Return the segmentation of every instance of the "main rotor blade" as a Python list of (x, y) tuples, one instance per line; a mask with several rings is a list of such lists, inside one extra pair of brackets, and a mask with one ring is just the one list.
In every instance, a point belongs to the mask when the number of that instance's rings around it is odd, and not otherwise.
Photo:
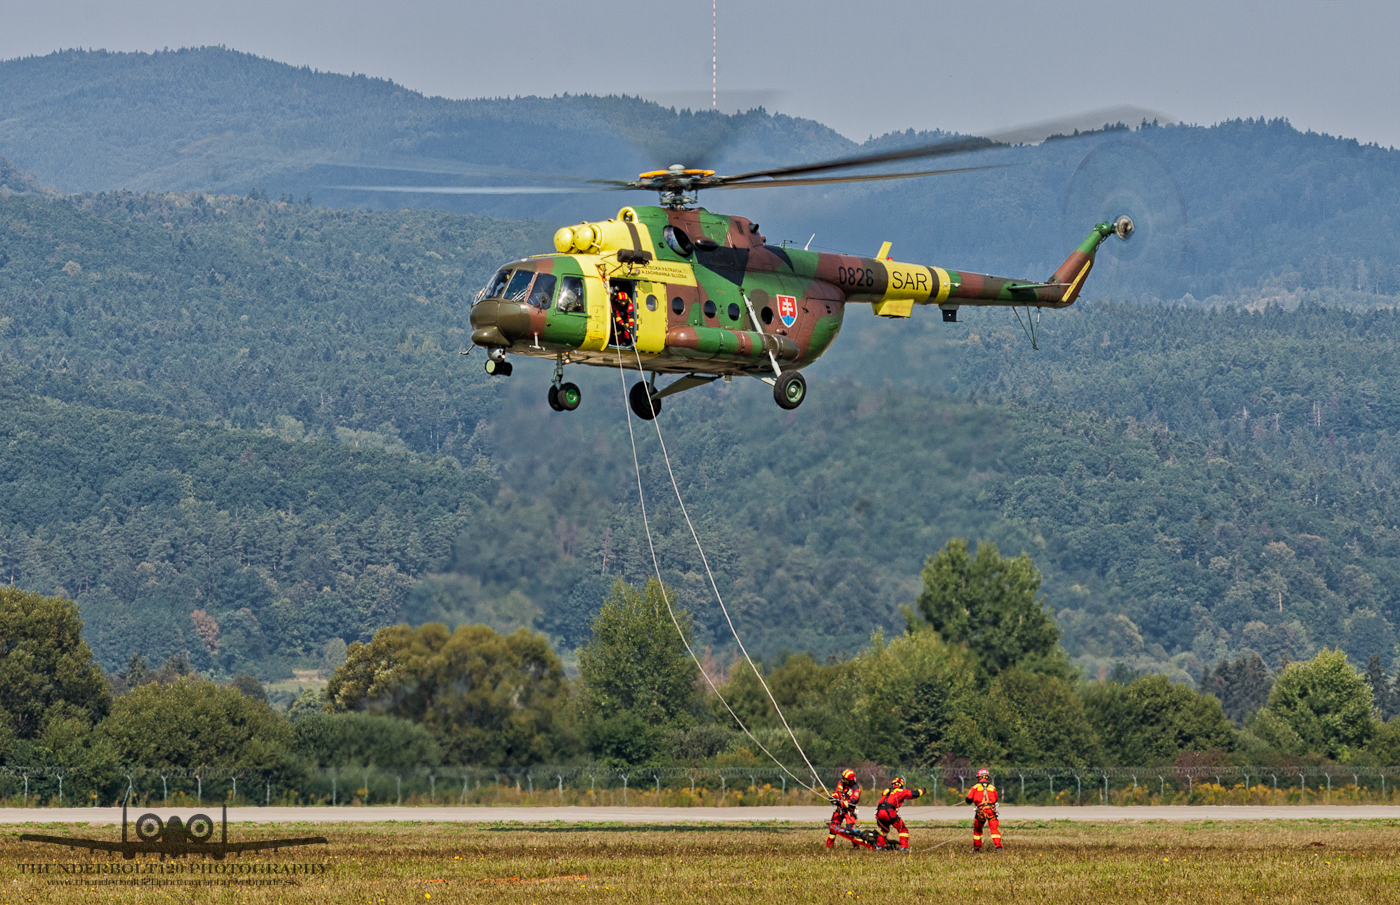
[(856, 155), (808, 164), (750, 172), (722, 178), (727, 184), (768, 177), (792, 176), (904, 160), (918, 159), (973, 151), (1003, 145), (1037, 143), (1051, 137), (1089, 131), (1080, 127), (1095, 122), (1098, 129), (1117, 122), (1125, 122), (1124, 117), (1135, 120), (1140, 113), (1144, 119), (1152, 118), (1159, 122), (1175, 122), (1161, 114), (1141, 108), (1121, 106), (1093, 113), (1082, 114), (1018, 127), (982, 136), (960, 136), (921, 145), (894, 150)]
[(952, 174), (1011, 167), (1020, 164), (995, 164), (989, 165), (911, 172), (808, 178), (769, 180), (735, 183), (724, 183), (711, 187), (717, 189), (743, 189), (776, 186), (805, 186), (901, 179)]
[(401, 186), (331, 185), (323, 187), (332, 190), (412, 194), (469, 195), (549, 194), (586, 193), (625, 190), (636, 187), (624, 185), (602, 185), (571, 187), (521, 186)]

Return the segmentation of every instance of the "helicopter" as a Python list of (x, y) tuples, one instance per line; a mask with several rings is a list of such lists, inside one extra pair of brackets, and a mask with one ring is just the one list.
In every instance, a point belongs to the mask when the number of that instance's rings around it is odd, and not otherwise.
[[(737, 376), (753, 377), (771, 386), (778, 407), (795, 410), (808, 395), (802, 369), (817, 360), (838, 337), (847, 305), (868, 303), (877, 317), (909, 318), (915, 305), (939, 307), (944, 322), (955, 322), (963, 305), (1025, 308), (1033, 346), (1032, 310), (1066, 308), (1080, 296), (1100, 245), (1111, 236), (1128, 241), (1135, 225), (1127, 214), (1095, 225), (1047, 280), (1022, 280), (893, 260), (887, 241), (872, 258), (769, 244), (758, 224), (742, 216), (712, 213), (697, 204), (700, 190), (813, 185), (933, 176), (994, 168), (974, 166), (912, 172), (819, 176), (814, 174), (895, 161), (975, 151), (998, 144), (986, 138), (966, 138), (898, 150), (730, 175), (679, 165), (643, 173), (633, 180), (587, 180), (607, 189), (656, 191), (660, 204), (625, 206), (612, 219), (563, 227), (554, 236), (555, 251), (505, 263), (476, 296), (470, 308), (471, 342), (486, 351), (485, 372), (500, 378), (512, 374), (511, 355), (554, 360), (556, 368), (546, 398), (554, 411), (573, 411), (582, 402), (579, 386), (563, 379), (566, 365), (621, 367), (644, 375), (628, 392), (629, 407), (639, 419), (655, 419), (666, 396)], [(676, 378), (658, 387), (660, 374)]]

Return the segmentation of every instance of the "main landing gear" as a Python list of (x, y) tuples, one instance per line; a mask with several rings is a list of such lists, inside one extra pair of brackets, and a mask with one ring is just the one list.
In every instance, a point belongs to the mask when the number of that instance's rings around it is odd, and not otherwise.
[(642, 380), (633, 385), (628, 395), (629, 406), (634, 414), (640, 419), (649, 421), (654, 419), (661, 409), (661, 399), (647, 383)]
[(581, 390), (576, 384), (569, 382), (562, 382), (564, 362), (563, 355), (556, 356), (556, 364), (552, 383), (547, 394), (547, 399), (551, 408), (556, 411), (572, 411), (578, 408), (581, 401)]
[(774, 382), (774, 398), (778, 405), (785, 410), (794, 410), (805, 400), (806, 391), (805, 377), (798, 371), (783, 371)]
[(557, 386), (550, 386), (547, 396), (550, 407), (556, 411), (572, 411), (578, 408), (581, 401), (581, 392), (578, 386), (572, 383), (563, 383)]

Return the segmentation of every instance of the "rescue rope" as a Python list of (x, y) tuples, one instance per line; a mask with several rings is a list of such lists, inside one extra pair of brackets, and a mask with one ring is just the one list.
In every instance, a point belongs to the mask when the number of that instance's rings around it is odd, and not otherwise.
[[(706, 572), (707, 577), (733, 636), (741, 652), (753, 671), (799, 754), (826, 797), (830, 797), (831, 793), (801, 746), (767, 683), (746, 649), (735, 627), (730, 614), (720, 592), (695, 528), (684, 503), (661, 431), (658, 418), (652, 417), (652, 422), (655, 428), (669, 477), (681, 511), (689, 529)], [(639, 374), (643, 373), (639, 350), (634, 345), (633, 350), (637, 360)], [(636, 462), (635, 439), (633, 445), (640, 495), (641, 489), (640, 465)], [(619, 349), (619, 367), (625, 389), (625, 373), (622, 368), (621, 359), (621, 351)], [(777, 758), (764, 749), (765, 753), (777, 763)], [(629, 436), (632, 431), (630, 416), (628, 420)], [(815, 787), (802, 784), (815, 793)], [(661, 576), (658, 570), (658, 582)], [(648, 530), (648, 538), (650, 544), (650, 535)]]
[[(622, 351), (618, 348), (619, 373), (623, 388), (624, 410), (631, 443), (644, 528), (658, 584), (669, 615), (687, 651), (711, 689), (743, 732), (781, 769), (798, 784), (814, 794), (818, 794), (816, 787), (809, 784), (793, 772), (758, 740), (724, 698), (694, 651), (680, 626), (671, 603), (660, 571), (646, 507), (637, 448), (631, 417), (626, 408), (627, 391), (625, 370), (622, 361)], [(823, 783), (822, 789), (826, 796), (830, 796)], [(818, 783), (822, 782), (817, 775)]]

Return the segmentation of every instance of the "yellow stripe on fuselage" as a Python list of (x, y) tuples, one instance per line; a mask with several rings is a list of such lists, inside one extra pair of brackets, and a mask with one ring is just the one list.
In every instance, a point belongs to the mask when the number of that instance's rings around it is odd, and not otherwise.
[(952, 286), (951, 280), (947, 271), (940, 267), (931, 268), (938, 278), (939, 284), (936, 296), (934, 299), (934, 304), (940, 304), (946, 300), (950, 294)]

